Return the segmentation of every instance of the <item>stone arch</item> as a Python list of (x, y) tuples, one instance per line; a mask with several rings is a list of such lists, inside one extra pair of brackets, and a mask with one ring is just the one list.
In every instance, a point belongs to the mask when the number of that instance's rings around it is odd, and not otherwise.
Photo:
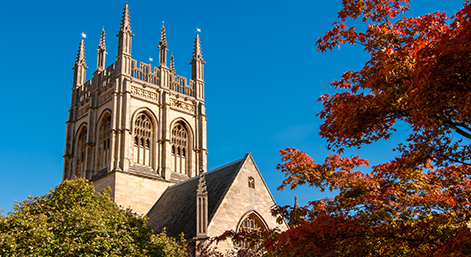
[(171, 161), (170, 166), (173, 171), (179, 173), (185, 174), (191, 177), (192, 175), (192, 164), (193, 154), (194, 136), (193, 129), (189, 123), (185, 119), (181, 118), (177, 118), (171, 122), (170, 131), (170, 151)]
[(111, 149), (112, 129), (111, 122), (112, 118), (110, 109), (105, 109), (100, 115), (98, 121), (97, 126), (97, 130), (96, 161), (96, 171), (98, 172), (104, 169), (108, 169), (111, 161)]
[(263, 218), (258, 212), (254, 210), (250, 210), (243, 214), (236, 227), (236, 231), (239, 231), (243, 221), (248, 217), (252, 215), (258, 219), (261, 223), (263, 225), (264, 229), (268, 229), (269, 228), (268, 225)]
[(74, 146), (75, 150), (74, 155), (75, 163), (71, 177), (71, 178), (78, 177), (85, 177), (87, 158), (88, 127), (87, 123), (83, 122), (79, 127), (76, 133), (74, 142), (76, 142)]
[[(236, 228), (236, 232), (244, 231), (247, 232), (255, 232), (255, 233), (267, 230), (269, 228), (267, 224), (263, 218), (259, 213), (254, 210), (246, 212), (243, 216), (242, 214), (242, 216), (238, 223)], [(252, 246), (252, 242), (241, 241), (236, 243), (236, 246), (242, 248), (248, 248), (253, 247), (258, 248), (258, 245)]]
[(146, 107), (142, 107), (140, 108), (139, 108), (134, 111), (130, 121), (131, 125), (130, 123), (131, 130), (130, 133), (133, 134), (134, 124), (135, 126), (134, 122), (138, 114), (142, 113), (143, 112), (147, 113), (151, 118), (153, 126), (155, 127), (154, 131), (158, 136), (158, 120), (157, 116), (150, 108)]
[(195, 146), (194, 145), (194, 137), (195, 133), (193, 127), (186, 119), (182, 117), (178, 117), (173, 120), (172, 121), (170, 124), (170, 132), (171, 130), (177, 122), (181, 122), (185, 124), (186, 128), (189, 129), (189, 133), (192, 139), (192, 143), (191, 147)]

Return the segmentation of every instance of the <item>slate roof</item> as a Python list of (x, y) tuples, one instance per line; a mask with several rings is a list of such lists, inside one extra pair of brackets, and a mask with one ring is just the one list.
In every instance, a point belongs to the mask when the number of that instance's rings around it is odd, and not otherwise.
[[(149, 217), (148, 224), (157, 234), (165, 227), (167, 235), (173, 237), (178, 238), (182, 231), (186, 239), (190, 239), (196, 236), (196, 193), (198, 182), (198, 176), (192, 178), (169, 187), (167, 189), (152, 208), (147, 215)], [(206, 182), (208, 194), (208, 223), (209, 225), (215, 213), (245, 161), (250, 154), (246, 154), (245, 157), (236, 161), (208, 172), (204, 174)]]

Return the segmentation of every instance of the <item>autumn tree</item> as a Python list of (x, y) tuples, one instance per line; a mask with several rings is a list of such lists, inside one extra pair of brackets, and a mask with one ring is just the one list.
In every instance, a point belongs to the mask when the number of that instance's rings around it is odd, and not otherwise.
[(29, 199), (15, 204), (15, 211), (0, 217), (0, 256), (170, 256), (177, 257), (186, 255), (186, 245), (166, 236), (164, 232), (153, 236), (151, 229), (147, 227), (145, 218), (135, 215), (129, 210), (123, 210), (113, 203), (110, 197), (110, 189), (96, 194), (93, 187), (85, 179), (65, 180), (44, 196), (29, 197)]
[[(471, 2), (467, 0), (459, 11), (451, 16), (438, 12), (412, 18), (406, 16), (410, 0), (343, 0), (343, 7), (331, 30), (317, 41), (318, 50), (324, 52), (346, 43), (362, 46), (371, 57), (359, 71), (346, 71), (340, 79), (331, 83), (336, 93), (319, 97), (324, 107), (318, 115), (323, 121), (319, 133), (336, 153), (327, 157), (324, 163), (317, 163), (305, 153), (293, 148), (281, 150), (282, 162), (277, 168), (287, 175), (279, 189), (296, 187), (305, 184), (325, 190), (335, 190), (339, 192), (336, 197), (313, 201), (295, 214), (288, 208), (282, 208), (278, 211), (292, 217), (307, 215), (307, 220), (298, 219), (298, 225), (266, 241), (265, 246), (267, 250), (280, 256), (467, 256), (471, 255), (470, 207), (471, 187), (471, 51)], [(368, 161), (357, 156), (342, 156), (345, 148), (360, 148), (365, 145), (390, 138), (396, 131), (398, 121), (408, 127), (409, 135), (393, 149), (397, 155), (390, 161), (373, 166), (369, 172), (360, 172), (358, 166), (368, 165)], [(353, 28), (352, 23), (364, 25)]]

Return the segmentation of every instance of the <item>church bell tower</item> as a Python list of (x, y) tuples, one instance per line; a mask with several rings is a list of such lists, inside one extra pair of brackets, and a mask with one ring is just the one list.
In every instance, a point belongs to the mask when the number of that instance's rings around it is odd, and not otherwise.
[(199, 170), (206, 170), (207, 157), (206, 134), (206, 120), (204, 100), (203, 60), (199, 33), (195, 35), (193, 54), (191, 61), (191, 80), (176, 74), (173, 54), (170, 59), (170, 67), (167, 66), (167, 45), (165, 27), (161, 27), (158, 67), (152, 67), (150, 63), (138, 62), (131, 55), (133, 33), (131, 27), (129, 5), (125, 4), (121, 24), (118, 34), (118, 48), (115, 62), (106, 67), (105, 62), (106, 58), (105, 31), (101, 32), (100, 42), (97, 51), (97, 63), (96, 70), (90, 80), (86, 81), (85, 42), (81, 39), (74, 69), (71, 106), (67, 123), (64, 161), (63, 180), (84, 177), (93, 182), (97, 191), (109, 186), (112, 190), (112, 196), (115, 202), (124, 207), (129, 207), (139, 214), (146, 214), (168, 186), (199, 175)]

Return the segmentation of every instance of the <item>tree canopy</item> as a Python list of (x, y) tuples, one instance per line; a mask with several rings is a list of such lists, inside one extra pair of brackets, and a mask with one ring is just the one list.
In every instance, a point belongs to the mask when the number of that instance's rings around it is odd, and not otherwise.
[(83, 179), (65, 180), (44, 196), (29, 197), (29, 199), (15, 204), (15, 211), (4, 215), (0, 216), (0, 256), (176, 256), (186, 256), (186, 245), (166, 236), (164, 232), (153, 236), (151, 229), (147, 227), (145, 218), (133, 214), (131, 210), (123, 210), (113, 203), (110, 196), (111, 189), (96, 193), (93, 186)]
[[(319, 134), (327, 140), (328, 148), (337, 152), (325, 158), (324, 163), (318, 163), (305, 153), (294, 148), (281, 149), (282, 162), (277, 168), (287, 175), (279, 189), (292, 188), (305, 184), (339, 192), (337, 197), (311, 201), (306, 207), (296, 211), (286, 207), (277, 210), (290, 218), (306, 215), (307, 219), (297, 219), (297, 225), (265, 242), (266, 249), (281, 256), (420, 256), (444, 256), (471, 255), (470, 207), (471, 187), (471, 55), (471, 2), (467, 0), (458, 12), (450, 16), (442, 12), (430, 13), (415, 18), (406, 16), (410, 0), (343, 0), (343, 7), (331, 30), (317, 41), (318, 50), (324, 52), (345, 43), (362, 46), (371, 57), (359, 71), (348, 71), (330, 85), (338, 92), (332, 95), (325, 94), (320, 97), (323, 107), (318, 115), (323, 121)], [(374, 165), (369, 173), (360, 171), (359, 166), (368, 165), (368, 161), (358, 156), (342, 156), (345, 148), (358, 148), (390, 137), (397, 129), (397, 121), (409, 126), (409, 136), (394, 148), (396, 155), (391, 161)], [(360, 29), (349, 24), (363, 22)]]

